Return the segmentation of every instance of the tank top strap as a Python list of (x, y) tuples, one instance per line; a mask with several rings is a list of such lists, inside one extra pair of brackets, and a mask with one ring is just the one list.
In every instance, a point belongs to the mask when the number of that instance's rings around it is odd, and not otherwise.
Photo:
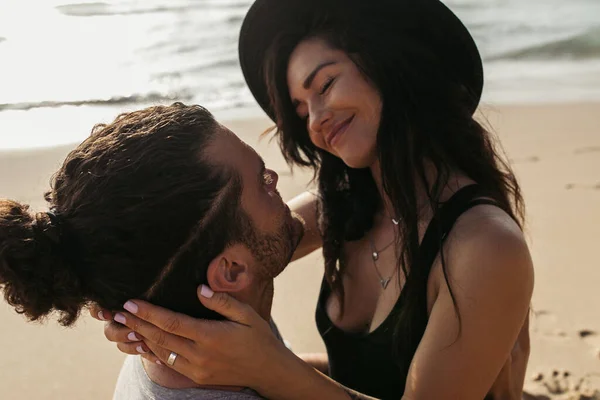
[(429, 224), (420, 246), (421, 268), (426, 268), (428, 271), (432, 266), (447, 236), (458, 219), (462, 214), (473, 207), (484, 204), (498, 206), (497, 201), (487, 198), (482, 198), (490, 195), (479, 184), (473, 184), (464, 187), (459, 190), (447, 201), (438, 210)]

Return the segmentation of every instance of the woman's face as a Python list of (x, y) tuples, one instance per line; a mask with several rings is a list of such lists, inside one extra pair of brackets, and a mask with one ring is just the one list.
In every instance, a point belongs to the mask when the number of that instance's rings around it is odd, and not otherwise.
[(331, 48), (324, 40), (315, 38), (300, 42), (291, 55), (288, 63), (287, 81), (291, 98), (298, 116), (305, 121), (309, 136), (314, 145), (340, 158), (351, 168), (363, 168), (371, 166), (376, 161), (376, 140), (381, 114), (381, 100), (378, 90), (371, 84), (345, 52)]

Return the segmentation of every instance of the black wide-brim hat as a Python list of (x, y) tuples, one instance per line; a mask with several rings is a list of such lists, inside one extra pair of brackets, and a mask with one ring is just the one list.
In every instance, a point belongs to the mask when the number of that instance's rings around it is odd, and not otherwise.
[[(392, 29), (404, 30), (412, 37), (436, 55), (448, 76), (464, 86), (469, 91), (471, 112), (475, 112), (480, 100), (483, 88), (483, 70), (482, 61), (476, 45), (468, 30), (454, 13), (438, 0), (255, 0), (244, 19), (239, 36), (239, 58), (244, 77), (253, 95), (261, 107), (271, 119), (275, 121), (275, 115), (271, 106), (263, 69), (266, 54), (274, 38), (281, 32), (302, 24), (306, 24), (305, 18), (314, 18), (315, 13), (326, 13), (333, 16), (337, 12), (355, 11), (359, 18), (372, 18), (379, 23), (389, 23)], [(394, 44), (390, 42), (390, 51), (394, 50)]]

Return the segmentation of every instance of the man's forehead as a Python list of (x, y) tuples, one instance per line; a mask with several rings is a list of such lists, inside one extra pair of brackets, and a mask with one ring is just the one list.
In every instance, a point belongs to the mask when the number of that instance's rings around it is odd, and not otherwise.
[(219, 132), (216, 134), (211, 151), (212, 155), (216, 161), (222, 162), (242, 170), (251, 169), (255, 169), (255, 164), (262, 163), (261, 159), (257, 152), (249, 145), (243, 141), (233, 132), (223, 125), (219, 125)]

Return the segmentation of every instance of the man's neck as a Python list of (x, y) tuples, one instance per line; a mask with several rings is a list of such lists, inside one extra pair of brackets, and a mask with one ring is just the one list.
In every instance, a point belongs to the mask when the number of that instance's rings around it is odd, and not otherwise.
[[(206, 386), (198, 385), (190, 379), (170, 368), (164, 365), (159, 365), (148, 360), (142, 359), (143, 366), (149, 378), (155, 383), (161, 386), (174, 389), (199, 388), (210, 390), (239, 391), (243, 389), (242, 387), (226, 386)], [(230, 294), (236, 299), (249, 305), (266, 321), (270, 321), (274, 286), (272, 279), (262, 284), (255, 285), (246, 291)]]

